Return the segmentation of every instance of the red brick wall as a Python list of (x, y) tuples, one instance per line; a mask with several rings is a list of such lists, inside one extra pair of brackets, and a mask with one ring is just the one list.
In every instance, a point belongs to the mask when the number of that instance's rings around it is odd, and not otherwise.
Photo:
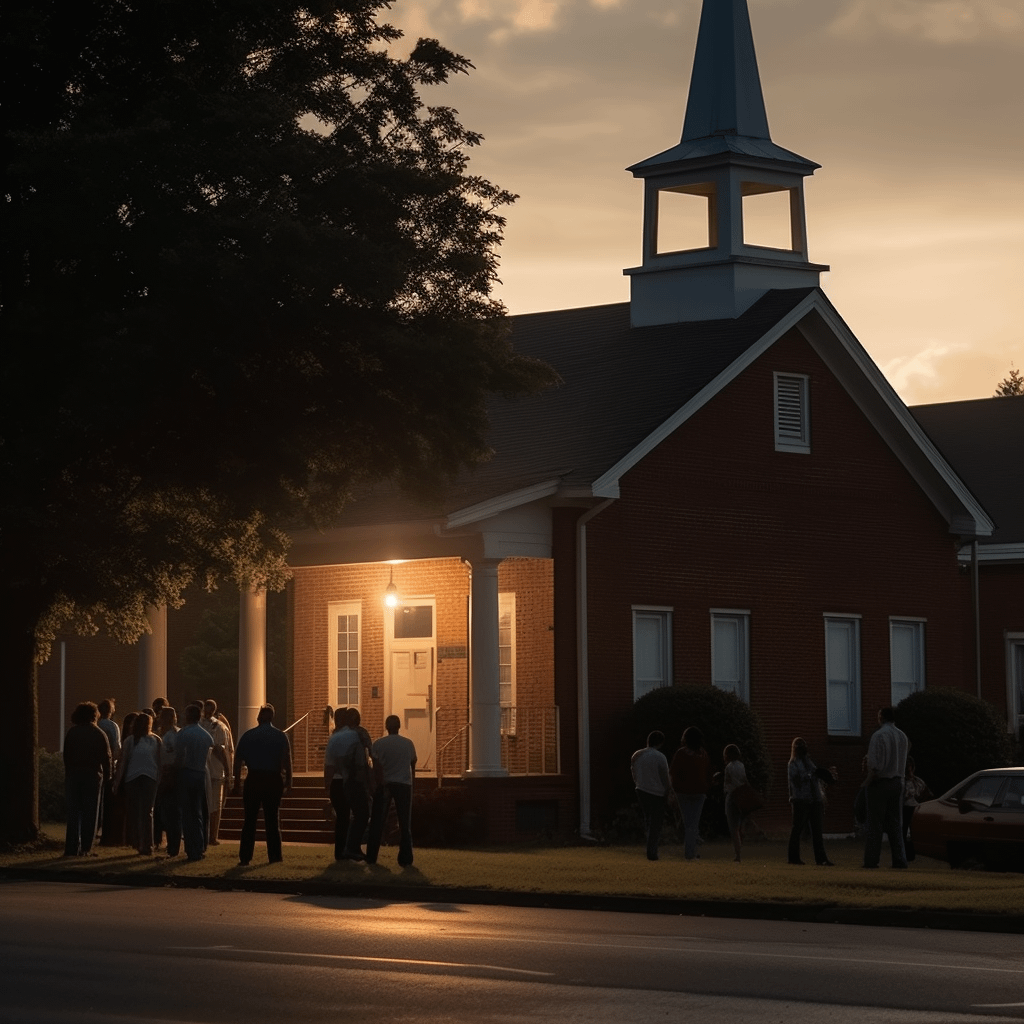
[[(384, 615), (382, 597), (393, 567), (382, 562), (339, 566), (295, 568), (292, 589), (293, 626), (292, 693), (295, 719), (311, 710), (319, 730), (323, 706), (336, 703), (329, 675), (328, 603), (359, 600), (362, 610), (361, 711), (363, 723), (373, 736), (382, 735), (385, 712), (384, 667)], [(438, 651), (436, 707), (469, 705), (468, 646), (469, 570), (458, 558), (409, 561), (394, 567), (394, 582), (402, 595), (434, 598), (436, 605), (436, 636)], [(499, 592), (516, 592), (517, 704), (554, 704), (552, 563), (547, 560), (507, 559), (499, 566)], [(303, 736), (296, 734), (296, 757), (304, 758)], [(443, 656), (447, 647), (451, 656)]]
[[(628, 766), (611, 756), (621, 745), (619, 722), (632, 706), (632, 604), (672, 606), (674, 675), (678, 683), (711, 683), (710, 608), (750, 610), (751, 702), (765, 726), (778, 781), (764, 820), (782, 824), (787, 817), (784, 772), (792, 736), (805, 735), (817, 762), (839, 765), (844, 788), (834, 794), (826, 828), (848, 830), (860, 761), (878, 706), (890, 703), (889, 616), (926, 617), (927, 684), (971, 687), (968, 584), (957, 568), (954, 542), (944, 521), (809, 345), (794, 331), (770, 350), (622, 479), (621, 498), (588, 526), (588, 579), (591, 711), (594, 724), (594, 823), (612, 811), (611, 796)], [(861, 614), (862, 739), (828, 738), (826, 723), (823, 613)], [(773, 370), (810, 375), (811, 454), (781, 453), (774, 451)]]
[(979, 583), (981, 614), (981, 669), (983, 698), (1002, 711), (1007, 709), (1007, 674), (1005, 633), (1024, 633), (1024, 565), (981, 564), (979, 574)]

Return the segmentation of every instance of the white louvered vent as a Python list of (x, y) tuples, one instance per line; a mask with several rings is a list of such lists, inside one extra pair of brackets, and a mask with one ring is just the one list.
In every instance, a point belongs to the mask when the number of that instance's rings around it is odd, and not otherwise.
[(801, 375), (776, 373), (774, 377), (775, 389), (775, 450), (806, 453), (810, 451), (809, 411), (808, 406), (808, 377)]

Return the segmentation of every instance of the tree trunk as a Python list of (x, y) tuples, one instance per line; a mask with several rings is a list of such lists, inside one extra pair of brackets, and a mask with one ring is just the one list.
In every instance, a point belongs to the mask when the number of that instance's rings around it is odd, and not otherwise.
[(33, 842), (38, 839), (39, 831), (37, 746), (38, 742), (38, 703), (34, 632), (36, 619), (17, 607), (21, 594), (15, 594), (16, 600), (0, 619), (0, 671), (5, 682), (5, 712), (9, 727), (0, 748), (0, 847)]

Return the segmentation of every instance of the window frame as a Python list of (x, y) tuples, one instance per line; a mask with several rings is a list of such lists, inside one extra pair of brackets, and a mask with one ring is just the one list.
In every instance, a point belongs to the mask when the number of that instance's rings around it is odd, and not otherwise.
[[(861, 624), (862, 616), (858, 614), (828, 612), (823, 614), (825, 651), (826, 711), (827, 732), (829, 736), (862, 736)], [(830, 628), (843, 625), (848, 628), (851, 639), (848, 650), (852, 678), (842, 679), (834, 677), (831, 659)], [(846, 686), (848, 693), (846, 704), (850, 721), (846, 727), (837, 727), (833, 725), (835, 706), (833, 694), (837, 686)]]
[[(927, 620), (919, 617), (905, 616), (889, 616), (890, 642), (890, 700), (893, 707), (908, 696), (925, 688), (926, 684), (926, 632), (925, 627)], [(897, 629), (909, 629), (913, 634), (913, 646), (912, 659), (914, 663), (912, 678), (906, 681), (896, 679), (896, 648), (895, 640)], [(902, 692), (902, 688), (908, 688), (906, 693)], [(897, 686), (902, 687), (897, 692)]]
[[(517, 722), (516, 623), (516, 592), (499, 592), (498, 598), (499, 628), (498, 654), (499, 670), (499, 704), (501, 709), (502, 733), (511, 736), (516, 735)], [(508, 643), (502, 643), (502, 621), (506, 614), (509, 616), (508, 633)], [(502, 696), (502, 691), (507, 688), (506, 696)], [(507, 682), (501, 677), (508, 675)]]
[[(669, 606), (641, 605), (633, 605), (631, 609), (632, 619), (633, 691), (634, 701), (652, 690), (672, 685), (673, 674), (672, 653), (672, 624), (673, 608)], [(656, 682), (654, 677), (642, 682), (640, 674), (638, 639), (638, 622), (643, 619), (659, 622), (661, 631), (659, 658), (661, 665), (660, 682)]]
[[(726, 692), (730, 692), (749, 705), (750, 700), (750, 610), (741, 609), (711, 608), (710, 613), (711, 672), (712, 685)], [(718, 622), (725, 623), (739, 623), (737, 658), (740, 670), (738, 679), (734, 685), (724, 685), (719, 679), (716, 634), (716, 626)]]
[[(361, 708), (362, 664), (363, 643), (362, 634), (363, 625), (362, 602), (358, 600), (333, 602), (328, 603), (328, 629), (329, 641), (328, 664), (328, 691), (331, 703), (336, 707), (352, 707)], [(357, 646), (356, 652), (355, 683), (347, 682), (346, 689), (350, 694), (354, 687), (358, 699), (356, 703), (340, 700), (339, 659), (339, 637), (338, 620), (341, 615), (357, 617), (355, 633)], [(353, 671), (350, 666), (346, 671)]]

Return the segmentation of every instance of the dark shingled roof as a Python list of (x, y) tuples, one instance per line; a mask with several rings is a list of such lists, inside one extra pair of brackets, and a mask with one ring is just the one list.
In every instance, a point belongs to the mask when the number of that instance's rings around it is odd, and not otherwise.
[(996, 528), (992, 536), (980, 540), (981, 544), (1024, 543), (1024, 396), (1003, 397), (923, 405), (909, 408), (912, 415), (995, 522)]
[(509, 318), (513, 346), (518, 352), (544, 360), (561, 375), (561, 385), (519, 401), (494, 398), (490, 404), (491, 428), (487, 439), (495, 454), (491, 460), (461, 475), (438, 508), (428, 509), (387, 485), (355, 498), (342, 517), (342, 526), (420, 520), (448, 514), (509, 493), (557, 479), (567, 488), (587, 488), (661, 425), (768, 332), (815, 289), (805, 288), (770, 290), (739, 318), (631, 328), (629, 302), (521, 315)]
[(544, 360), (562, 376), (562, 385), (526, 400), (492, 402), (490, 443), (495, 451), (494, 459), (462, 477), (451, 495), (448, 510), (467, 507), (490, 497), (559, 477), (569, 487), (590, 485), (704, 388), (812, 292), (811, 288), (770, 291), (739, 318), (632, 328), (628, 303), (530, 314), (510, 318), (515, 350)]

